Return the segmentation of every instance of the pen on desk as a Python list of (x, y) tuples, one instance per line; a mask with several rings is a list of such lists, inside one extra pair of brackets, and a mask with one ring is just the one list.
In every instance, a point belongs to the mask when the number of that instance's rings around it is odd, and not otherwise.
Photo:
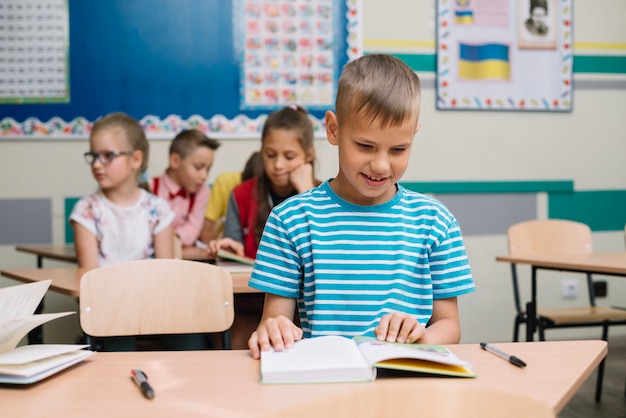
[(522, 368), (526, 366), (526, 363), (518, 357), (510, 355), (487, 343), (480, 343), (480, 345), (483, 349), (496, 355), (508, 361), (514, 365)]
[(147, 376), (144, 372), (139, 369), (131, 369), (131, 377), (140, 389), (142, 393), (146, 398), (150, 399), (154, 398), (155, 394), (154, 391), (147, 381)]

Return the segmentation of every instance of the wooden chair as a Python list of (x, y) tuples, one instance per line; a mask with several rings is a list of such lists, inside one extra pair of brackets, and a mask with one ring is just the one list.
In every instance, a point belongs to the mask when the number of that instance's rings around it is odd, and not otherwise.
[(234, 319), (232, 279), (226, 270), (210, 264), (178, 259), (145, 259), (105, 266), (90, 270), (81, 277), (79, 298), (81, 327), (91, 344), (94, 337), (208, 333), (222, 333), (223, 348), (230, 348), (230, 336), (229, 331)]
[[(519, 223), (510, 227), (508, 231), (508, 249), (510, 255), (531, 255), (588, 254), (593, 252), (591, 229), (586, 224), (567, 220), (549, 219), (547, 220), (533, 220)], [(582, 327), (601, 327), (603, 340), (608, 341), (608, 330), (610, 325), (626, 325), (626, 310), (596, 305), (591, 274), (587, 274), (586, 279), (588, 299), (588, 304), (584, 306), (563, 308), (546, 308), (536, 307), (536, 316), (540, 340), (545, 341), (544, 329), (555, 328)], [(511, 268), (515, 307), (517, 312), (514, 321), (514, 328), (513, 341), (518, 341), (519, 327), (522, 323), (528, 325), (528, 313), (522, 310), (520, 300), (516, 265), (512, 263)], [(604, 365), (604, 359), (598, 367), (598, 372), (595, 398), (596, 402), (600, 402), (601, 396)], [(531, 271), (532, 286), (535, 288), (538, 267), (532, 266)]]
[(411, 418), (417, 416), (451, 418), (461, 417), (468, 418), (530, 417), (537, 418), (553, 418), (558, 416), (546, 403), (520, 392), (509, 392), (494, 388), (469, 385), (467, 381), (434, 380), (425, 387), (417, 388), (411, 384), (413, 379), (380, 379), (375, 383), (347, 385), (338, 389), (336, 393), (311, 400), (268, 405), (258, 411), (258, 417), (289, 418), (296, 416), (300, 418), (335, 417), (374, 418), (382, 417)]

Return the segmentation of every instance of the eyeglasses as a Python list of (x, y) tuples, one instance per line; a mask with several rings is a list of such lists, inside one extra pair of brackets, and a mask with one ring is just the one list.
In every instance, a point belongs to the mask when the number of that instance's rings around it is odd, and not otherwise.
[(134, 151), (103, 151), (99, 152), (88, 152), (84, 153), (85, 162), (91, 165), (97, 160), (100, 161), (101, 164), (106, 165), (110, 164), (115, 158), (121, 155), (132, 155)]

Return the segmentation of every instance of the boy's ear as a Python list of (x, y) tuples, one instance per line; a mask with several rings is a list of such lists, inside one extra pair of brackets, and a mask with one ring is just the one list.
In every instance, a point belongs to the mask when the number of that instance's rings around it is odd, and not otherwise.
[(417, 134), (420, 129), (422, 125), (418, 123), (416, 126), (416, 128), (414, 134)]
[(171, 153), (170, 155), (169, 153), (169, 168), (176, 170), (180, 165), (181, 158), (179, 154), (175, 153)]
[(338, 127), (337, 118), (335, 113), (329, 110), (325, 115), (325, 121), (327, 137), (328, 142), (333, 145), (337, 145)]

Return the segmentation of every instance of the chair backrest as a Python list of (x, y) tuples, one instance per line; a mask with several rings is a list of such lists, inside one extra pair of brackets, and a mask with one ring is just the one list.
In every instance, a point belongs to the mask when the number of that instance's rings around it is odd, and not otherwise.
[(319, 396), (313, 400), (288, 401), (283, 404), (267, 405), (258, 412), (258, 416), (275, 418), (290, 417), (308, 418), (329, 416), (350, 417), (382, 417), (411, 418), (416, 416), (452, 418), (456, 417), (473, 418), (523, 417), (544, 418), (552, 418), (557, 416), (548, 404), (521, 392), (508, 392), (493, 388), (483, 387), (453, 380), (439, 381), (434, 380), (427, 385), (415, 385), (408, 379), (380, 379), (373, 384), (361, 385), (346, 385), (333, 394), (326, 396)]
[(585, 224), (578, 222), (566, 220), (552, 219), (534, 220), (518, 223), (512, 226), (508, 230), (508, 250), (510, 255), (521, 254), (588, 254), (593, 251), (592, 244), (592, 236), (590, 228)]
[(210, 264), (178, 259), (145, 259), (110, 265), (91, 270), (83, 275), (80, 285), (80, 323), (83, 330), (87, 335), (98, 337), (161, 334), (204, 333), (227, 331), (232, 324), (234, 317), (232, 279), (226, 270)]

